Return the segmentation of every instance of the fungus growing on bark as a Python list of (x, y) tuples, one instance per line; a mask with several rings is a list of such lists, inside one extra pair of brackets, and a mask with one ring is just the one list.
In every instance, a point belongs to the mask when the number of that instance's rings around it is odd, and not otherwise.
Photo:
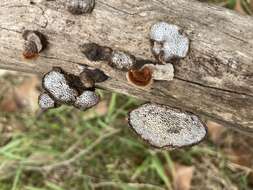
[(76, 107), (79, 109), (84, 110), (88, 109), (98, 104), (100, 100), (99, 96), (93, 91), (85, 91), (78, 97), (77, 97), (75, 102), (74, 105)]
[(92, 77), (90, 71), (87, 69), (83, 71), (79, 76), (80, 80), (85, 88), (93, 88), (95, 84), (95, 82)]
[(86, 43), (80, 46), (80, 48), (82, 53), (91, 61), (109, 61), (113, 50), (110, 48), (105, 46), (101, 46), (95, 43)]
[(67, 0), (67, 7), (68, 11), (72, 13), (73, 14), (78, 15), (87, 13), (91, 13), (94, 8), (95, 4), (95, 0)]
[(69, 82), (66, 78), (65, 74), (59, 69), (56, 69), (56, 68), (44, 75), (42, 82), (43, 88), (53, 97), (58, 101), (64, 103), (71, 103), (75, 101), (77, 96), (78, 96), (78, 91), (70, 86), (69, 83)]
[(187, 112), (183, 112), (177, 109), (171, 108), (167, 106), (163, 105), (149, 103), (143, 105), (129, 113), (129, 124), (132, 129), (143, 139), (150, 143), (153, 146), (159, 148), (166, 148), (164, 147), (173, 148), (178, 148), (193, 145), (198, 143), (203, 140), (207, 133), (207, 129), (206, 127), (197, 116)]
[(160, 80), (169, 81), (173, 80), (174, 76), (174, 68), (172, 64), (168, 63), (164, 65), (162, 65), (156, 64), (158, 65), (151, 64), (147, 64), (142, 67), (149, 67), (147, 68), (151, 69), (153, 78), (155, 80)]
[(31, 59), (37, 56), (41, 51), (45, 49), (47, 45), (47, 41), (44, 35), (41, 33), (37, 31), (26, 30), (23, 34), (23, 38), (26, 40), (24, 44), (24, 49), (23, 56), (27, 59)]
[(41, 94), (40, 95), (38, 99), (39, 102), (38, 102), (41, 109), (46, 110), (51, 108), (55, 108), (57, 105), (53, 98), (52, 98), (45, 92)]
[(131, 69), (127, 72), (126, 76), (129, 83), (134, 85), (135, 86), (139, 87), (146, 88), (150, 87), (153, 82), (152, 74), (152, 70), (151, 69), (147, 67), (144, 67), (140, 69)]
[(128, 53), (123, 51), (113, 51), (111, 57), (109, 64), (113, 67), (117, 68), (115, 69), (124, 70), (128, 70), (134, 67), (135, 61), (136, 63), (135, 57)]
[(186, 36), (186, 35), (182, 33), (181, 29), (178, 26), (169, 24), (165, 22), (158, 22), (151, 27), (150, 36), (150, 37), (152, 44), (152, 50), (157, 59), (161, 62), (165, 62), (169, 61), (174, 58), (183, 58), (187, 55), (189, 47), (189, 40)]

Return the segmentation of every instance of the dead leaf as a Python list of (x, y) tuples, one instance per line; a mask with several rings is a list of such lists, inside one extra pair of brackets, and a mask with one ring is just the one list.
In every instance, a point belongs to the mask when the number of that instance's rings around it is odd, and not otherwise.
[(224, 133), (226, 129), (221, 125), (217, 123), (212, 121), (208, 121), (207, 124), (208, 129), (208, 133), (210, 140), (214, 143), (219, 144), (223, 133)]
[(190, 190), (191, 188), (191, 182), (193, 177), (193, 173), (195, 168), (192, 166), (186, 166), (179, 164), (175, 164), (175, 173), (173, 177), (173, 182), (174, 190)]
[(238, 148), (239, 149), (225, 149), (224, 151), (226, 154), (229, 160), (234, 163), (238, 165), (244, 166), (247, 167), (251, 167), (252, 165), (252, 155), (248, 153), (248, 151), (247, 150)]
[(13, 112), (21, 110), (26, 109), (33, 112), (37, 110), (38, 106), (37, 103), (37, 99), (39, 95), (39, 93), (37, 89), (38, 84), (39, 86), (39, 81), (37, 77), (38, 76), (31, 76), (33, 77), (26, 78), (20, 85), (8, 90), (5, 94), (0, 106), (3, 111), (9, 112)]
[(240, 13), (244, 15), (246, 15), (246, 13), (241, 5), (241, 1), (240, 0), (236, 0), (236, 4), (234, 10), (235, 10)]

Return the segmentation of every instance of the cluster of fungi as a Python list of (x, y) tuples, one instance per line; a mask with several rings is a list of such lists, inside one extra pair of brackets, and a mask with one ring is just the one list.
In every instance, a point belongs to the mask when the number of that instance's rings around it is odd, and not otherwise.
[[(133, 55), (123, 50), (115, 50), (109, 47), (93, 43), (86, 43), (80, 46), (81, 51), (89, 61), (100, 62), (103, 64), (108, 64), (111, 68), (125, 73), (128, 83), (138, 88), (150, 89), (155, 81), (163, 80), (170, 81), (174, 79), (174, 67), (172, 63), (174, 59), (178, 59), (186, 57), (189, 49), (189, 40), (179, 27), (165, 22), (158, 22), (151, 27), (149, 36), (151, 44), (151, 49), (156, 59), (156, 63), (139, 60)], [(191, 113), (167, 106), (154, 103), (147, 103), (131, 111), (128, 119), (130, 127), (143, 139), (153, 146), (159, 148), (169, 147), (170, 148), (179, 148), (196, 144), (203, 140), (207, 133), (206, 127), (197, 116)], [(42, 83), (43, 91), (39, 97), (39, 106), (44, 110), (58, 107), (63, 104), (71, 105), (81, 110), (86, 110), (94, 106), (99, 102), (100, 98), (95, 91), (95, 84), (109, 79), (100, 69), (93, 69), (83, 65), (83, 72), (78, 76), (66, 72), (57, 66), (43, 76)], [(41, 32), (28, 30), (22, 35), (25, 41), (23, 54), (26, 59), (36, 58), (41, 51), (46, 48), (47, 42), (45, 37)], [(73, 14), (82, 14), (91, 13), (95, 5), (95, 0), (68, 0), (66, 4), (69, 12)]]

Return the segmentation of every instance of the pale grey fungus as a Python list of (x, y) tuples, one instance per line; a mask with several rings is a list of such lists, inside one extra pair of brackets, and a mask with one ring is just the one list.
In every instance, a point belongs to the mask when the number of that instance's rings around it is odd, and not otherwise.
[(25, 30), (23, 34), (23, 38), (25, 39), (24, 48), (23, 56), (27, 59), (31, 59), (37, 56), (41, 51), (45, 49), (47, 45), (47, 41), (45, 36), (41, 33), (37, 31), (27, 30)]
[(151, 64), (147, 64), (142, 67), (147, 67), (151, 69), (152, 71), (152, 76), (154, 80), (155, 80), (172, 81), (174, 77), (174, 68), (172, 64), (168, 63), (164, 65), (156, 64), (158, 65)]
[(38, 99), (40, 101), (38, 102), (41, 109), (46, 110), (51, 108), (55, 108), (56, 107), (56, 103), (55, 102), (48, 94), (44, 92), (44, 93), (41, 94)]
[(44, 89), (58, 101), (62, 103), (71, 103), (75, 101), (78, 94), (77, 90), (71, 88), (64, 74), (64, 73), (61, 72), (57, 70), (53, 70), (51, 71), (45, 75), (44, 75), (42, 83)]
[(76, 102), (75, 100), (74, 106), (82, 110), (85, 110), (90, 108), (98, 104), (100, 100), (100, 97), (93, 91), (84, 91), (78, 98), (77, 96)]
[(87, 13), (91, 13), (93, 11), (95, 4), (95, 0), (67, 0), (67, 8), (69, 12), (75, 15), (85, 14)]
[(169, 61), (174, 58), (182, 58), (186, 57), (187, 54), (189, 49), (189, 40), (186, 35), (182, 33), (180, 28), (178, 26), (166, 23), (167, 22), (158, 22), (151, 27), (150, 36), (150, 37), (152, 44), (152, 50), (155, 55), (160, 62), (165, 62)]
[(113, 51), (111, 57), (110, 64), (111, 66), (117, 68), (115, 69), (124, 70), (129, 70), (134, 67), (134, 66), (136, 62), (136, 61), (134, 56), (126, 52), (122, 51)]
[(198, 117), (190, 113), (181, 111), (167, 106), (151, 103), (147, 103), (130, 112), (129, 115), (129, 124), (132, 129), (143, 139), (149, 143), (153, 146), (159, 148), (178, 148), (192, 145), (197, 144), (203, 140), (207, 133), (207, 129), (205, 125), (201, 121)]

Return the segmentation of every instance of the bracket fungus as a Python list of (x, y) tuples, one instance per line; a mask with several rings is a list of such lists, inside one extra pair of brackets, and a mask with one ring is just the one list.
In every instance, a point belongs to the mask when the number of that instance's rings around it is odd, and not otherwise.
[(201, 121), (198, 117), (190, 113), (181, 111), (164, 105), (155, 104), (151, 103), (147, 103), (134, 110), (129, 113), (129, 126), (143, 139), (150, 143), (153, 146), (159, 148), (179, 148), (196, 144), (203, 140), (207, 133), (207, 129), (205, 125)]
[(174, 77), (174, 68), (172, 64), (168, 63), (164, 65), (155, 64), (157, 65), (151, 64), (147, 64), (142, 67), (147, 68), (149, 68), (152, 72), (153, 79), (155, 80), (172, 81)]
[(151, 27), (150, 36), (151, 41), (152, 45), (152, 50), (154, 54), (159, 61), (163, 63), (169, 61), (174, 58), (183, 58), (187, 55), (189, 48), (189, 40), (187, 37), (181, 30), (178, 26), (166, 23), (167, 22), (158, 22)]
[(67, 8), (69, 12), (75, 15), (78, 15), (87, 13), (91, 13), (94, 8), (95, 4), (95, 0), (67, 0)]
[(75, 101), (77, 96), (78, 96), (78, 92), (77, 90), (70, 87), (69, 83), (66, 78), (64, 73), (59, 69), (54, 69), (45, 75), (44, 76), (42, 82), (43, 88), (52, 96), (58, 101), (64, 103), (70, 103)]
[(78, 109), (85, 110), (90, 108), (98, 104), (100, 100), (100, 97), (93, 91), (87, 91), (89, 90), (85, 91), (79, 96), (77, 98), (74, 104), (74, 106), (78, 108)]
[(45, 49), (47, 45), (47, 41), (45, 36), (41, 33), (37, 31), (27, 30), (25, 30), (23, 34), (23, 37), (25, 41), (24, 46), (23, 56), (27, 59), (31, 59), (37, 56), (41, 51)]
[[(100, 101), (100, 97), (95, 93), (95, 89), (94, 85), (96, 80), (102, 80), (101, 75), (104, 75), (96, 69), (92, 70), (85, 68), (79, 77), (65, 72), (60, 68), (56, 67), (51, 70), (51, 71), (44, 75), (42, 81), (42, 85), (45, 92), (39, 96), (39, 105), (42, 109), (46, 110), (48, 109), (57, 107), (62, 104), (72, 105), (81, 110), (86, 110), (96, 105)], [(94, 76), (98, 74), (100, 76)]]
[(39, 99), (38, 97), (38, 102), (41, 109), (46, 110), (51, 108), (55, 108), (57, 106), (55, 100), (49, 96), (45, 91), (44, 93), (40, 94)]
[(85, 43), (80, 46), (81, 51), (86, 57), (88, 59), (91, 61), (109, 61), (113, 50), (110, 48), (105, 46), (101, 46), (95, 43)]
[(145, 88), (149, 88), (152, 84), (153, 83), (152, 70), (150, 68), (146, 67), (142, 67), (141, 69), (131, 69), (127, 72), (126, 76), (129, 83), (137, 87)]
[(111, 57), (109, 58), (111, 58), (109, 63), (111, 66), (117, 68), (115, 69), (124, 70), (129, 70), (134, 67), (136, 61), (134, 56), (126, 52), (122, 51), (113, 51)]

